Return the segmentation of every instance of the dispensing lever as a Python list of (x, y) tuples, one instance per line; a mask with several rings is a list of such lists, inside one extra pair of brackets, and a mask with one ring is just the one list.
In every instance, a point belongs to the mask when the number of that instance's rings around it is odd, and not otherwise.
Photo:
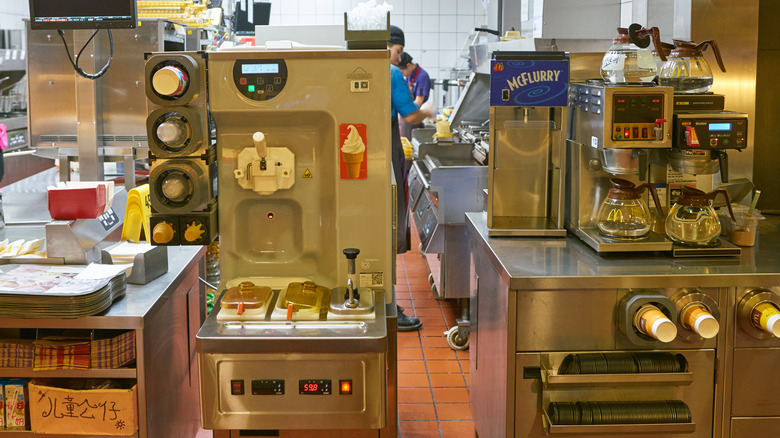
[(347, 290), (345, 296), (345, 307), (350, 308), (356, 308), (359, 304), (359, 296), (354, 279), (356, 271), (356, 265), (355, 267), (356, 258), (360, 251), (358, 248), (347, 248), (342, 251), (347, 258), (348, 268)]
[(266, 159), (267, 153), (267, 148), (264, 133), (258, 131), (253, 134), (252, 139), (257, 153), (260, 159), (261, 159), (260, 168), (263, 171), (267, 169)]

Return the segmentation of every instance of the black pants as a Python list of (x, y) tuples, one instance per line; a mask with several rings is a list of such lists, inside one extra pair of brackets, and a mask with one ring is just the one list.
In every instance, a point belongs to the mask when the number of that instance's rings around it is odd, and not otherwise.
[(399, 124), (397, 117), (392, 119), (391, 128), (391, 153), (393, 170), (397, 186), (397, 214), (396, 219), (397, 229), (396, 250), (398, 254), (404, 253), (409, 250), (410, 234), (410, 230), (408, 206), (408, 190), (406, 182), (407, 176), (406, 162), (400, 137)]

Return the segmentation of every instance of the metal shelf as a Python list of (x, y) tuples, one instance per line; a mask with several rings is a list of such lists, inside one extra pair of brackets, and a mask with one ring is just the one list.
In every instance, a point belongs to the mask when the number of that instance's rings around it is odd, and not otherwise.
[[(35, 433), (31, 431), (27, 430), (24, 431), (20, 430), (0, 430), (0, 437), (7, 438), (33, 438), (37, 437), (44, 438), (69, 438), (76, 437), (84, 435), (53, 434), (45, 434)], [(138, 431), (132, 435), (127, 436), (127, 438), (138, 438), (139, 436)], [(109, 437), (109, 435), (89, 435), (94, 438), (105, 437)]]
[(73, 370), (63, 369), (65, 370), (52, 370), (34, 371), (33, 368), (25, 367), (27, 368), (0, 368), (0, 376), (12, 378), (133, 378), (137, 378), (137, 370), (133, 368), (103, 369)]
[(554, 374), (548, 370), (542, 369), (542, 380), (547, 388), (595, 386), (613, 386), (624, 385), (628, 386), (645, 385), (666, 385), (681, 386), (690, 385), (693, 380), (693, 373), (689, 372), (673, 373), (637, 373), (615, 374), (572, 374), (562, 375)]
[(544, 430), (549, 434), (564, 434), (595, 435), (600, 436), (607, 435), (611, 435), (652, 434), (656, 435), (675, 434), (689, 434), (695, 431), (695, 423), (663, 423), (641, 424), (609, 424), (587, 425), (556, 425), (552, 424), (546, 410), (542, 410)]

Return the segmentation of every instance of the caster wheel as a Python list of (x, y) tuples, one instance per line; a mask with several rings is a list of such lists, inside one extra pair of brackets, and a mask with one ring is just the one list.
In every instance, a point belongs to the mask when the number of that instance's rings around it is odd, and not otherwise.
[(459, 336), (459, 327), (455, 326), (443, 333), (446, 335), (449, 346), (454, 350), (465, 350), (469, 348), (469, 337), (467, 334), (464, 339)]

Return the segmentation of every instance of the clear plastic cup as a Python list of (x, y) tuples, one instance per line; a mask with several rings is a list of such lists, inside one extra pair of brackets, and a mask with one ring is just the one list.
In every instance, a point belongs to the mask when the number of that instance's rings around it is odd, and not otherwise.
[(722, 227), (722, 235), (727, 237), (735, 245), (746, 247), (754, 246), (756, 241), (760, 221), (766, 219), (761, 215), (759, 210), (754, 210), (750, 216), (747, 214), (750, 207), (739, 205), (734, 205), (733, 210), (736, 221), (732, 220), (727, 209), (720, 209), (719, 214)]

